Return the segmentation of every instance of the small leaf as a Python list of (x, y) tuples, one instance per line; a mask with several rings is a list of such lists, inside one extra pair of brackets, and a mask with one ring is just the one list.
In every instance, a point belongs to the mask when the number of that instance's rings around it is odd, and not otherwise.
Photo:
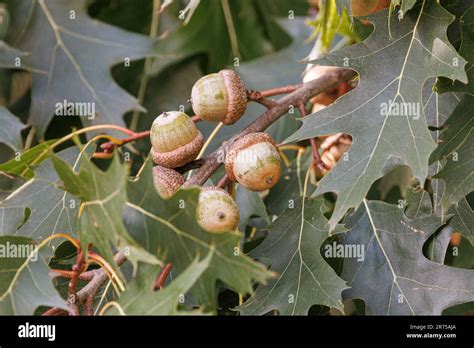
[[(73, 196), (57, 187), (59, 179), (49, 159), (39, 165), (35, 170), (33, 177), (14, 189), (0, 204), (0, 212), (5, 217), (0, 234), (29, 237), (38, 242), (56, 233), (64, 233), (76, 237), (76, 219), (79, 208), (79, 201)], [(79, 151), (75, 148), (67, 148), (56, 155), (74, 168), (78, 167)], [(18, 228), (23, 219), (25, 210), (29, 212), (27, 220)], [(56, 246), (60, 242), (56, 239), (50, 242), (50, 246)], [(24, 163), (28, 162), (26, 154), (22, 159)], [(40, 145), (41, 150), (46, 148)], [(33, 154), (30, 158), (35, 158)]]
[(0, 126), (1, 124), (0, 133), (0, 142), (4, 143), (14, 150), (19, 151), (23, 148), (22, 143), (21, 132), (26, 126), (16, 117), (12, 114), (5, 108), (0, 106)]
[(51, 153), (50, 146), (57, 141), (55, 140), (50, 140), (41, 143), (19, 154), (19, 157), (15, 156), (15, 158), (7, 162), (0, 165), (0, 170), (7, 173), (17, 175), (28, 179), (34, 177), (34, 167), (38, 165), (43, 161), (50, 157)]
[[(53, 285), (52, 279), (49, 275), (50, 270), (48, 266), (50, 253), (44, 245), (35, 245), (34, 241), (28, 238), (7, 236), (0, 236), (0, 315), (33, 315), (37, 307), (42, 306), (58, 307), (65, 309), (67, 308), (65, 301), (59, 295)], [(18, 254), (11, 254), (16, 251)]]
[(463, 198), (456, 204), (452, 206), (448, 212), (449, 213), (455, 214), (449, 222), (455, 231), (461, 232), (470, 242), (474, 247), (474, 232), (472, 229), (474, 225), (474, 213), (466, 198)]
[[(440, 79), (437, 87), (441, 94), (448, 91), (457, 92), (465, 92), (474, 95), (474, 6), (469, 7), (459, 19), (460, 36), (460, 46), (458, 51), (460, 55), (464, 57), (468, 62), (466, 66), (466, 70), (468, 78), (468, 83), (463, 83), (459, 81), (452, 81), (446, 78)], [(459, 7), (463, 8), (464, 5), (455, 3), (455, 7)], [(470, 2), (466, 2), (467, 5)]]
[[(140, 264), (137, 275), (127, 286), (126, 290), (120, 295), (119, 304), (123, 310), (128, 315), (167, 315), (198, 314), (198, 311), (187, 311), (179, 310), (179, 305), (184, 303), (185, 295), (208, 268), (213, 257), (212, 249), (204, 259), (200, 261), (196, 258), (177, 278), (171, 281), (169, 285), (162, 289), (157, 291), (153, 291), (154, 281), (160, 271), (160, 267), (147, 264)], [(118, 311), (114, 309), (110, 314), (118, 314)]]
[(240, 215), (239, 230), (245, 231), (245, 227), (248, 223), (251, 217), (256, 216), (263, 218), (268, 225), (270, 222), (269, 216), (268, 216), (265, 205), (259, 193), (250, 191), (240, 185), (236, 189), (236, 202), (239, 209)]

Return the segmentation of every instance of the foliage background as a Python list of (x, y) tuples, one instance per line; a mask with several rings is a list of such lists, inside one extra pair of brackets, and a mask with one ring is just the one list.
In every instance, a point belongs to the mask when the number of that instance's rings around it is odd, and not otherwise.
[[(443, 22), (425, 22), (418, 32), (422, 41), (425, 34), (445, 42), (440, 57), (456, 57), (467, 62), (466, 69), (416, 66), (423, 53), (408, 58), (425, 76), (414, 76), (421, 87), (407, 91), (404, 96), (420, 94), (426, 116), (425, 133), (454, 146), (436, 148), (428, 162), (413, 170), (402, 162), (365, 182), (356, 183), (367, 188), (358, 194), (370, 201), (357, 200), (348, 214), (337, 206), (334, 190), (316, 191), (318, 198), (300, 198), (311, 156), (289, 152), (283, 180), (265, 197), (238, 187), (236, 197), (242, 216), (239, 235), (210, 236), (195, 226), (192, 207), (175, 220), (181, 198), (193, 207), (197, 200), (198, 190), (181, 191), (170, 201), (161, 200), (150, 187), (151, 164), (146, 160), (150, 145), (147, 139), (126, 146), (111, 161), (89, 160), (95, 144), (81, 149), (75, 145), (88, 142), (93, 134), (82, 134), (56, 147), (56, 156), (46, 150), (48, 145), (82, 127), (106, 123), (129, 126), (138, 132), (149, 129), (154, 117), (165, 110), (190, 109), (188, 101), (193, 83), (201, 76), (231, 66), (241, 75), (248, 89), (259, 90), (301, 82), (306, 66), (301, 60), (309, 56), (318, 37), (328, 47), (368, 40), (367, 51), (385, 50), (389, 35), (402, 36), (415, 19), (422, 2), (402, 1), (405, 17), (399, 22), (394, 11), (392, 33), (386, 33), (381, 23), (387, 23), (387, 12), (380, 12), (371, 19), (381, 25), (369, 39), (370, 28), (344, 13), (342, 21), (337, 16), (350, 1), (328, 1), (326, 18), (316, 14), (314, 3), (303, 0), (246, 0), (236, 1), (202, 0), (192, 13), (186, 12), (186, 26), (179, 17), (188, 1), (124, 0), (62, 1), (6, 0), (11, 18), (7, 33), (0, 45), (0, 181), (1, 239), (21, 243), (40, 243), (48, 236), (61, 231), (79, 239), (84, 247), (91, 242), (109, 262), (114, 254), (110, 246), (132, 248), (131, 263), (117, 270), (127, 287), (119, 298), (113, 286), (101, 289), (96, 298), (97, 312), (110, 300), (118, 301), (126, 314), (175, 314), (183, 310), (196, 314), (209, 311), (224, 315), (269, 313), (329, 315), (346, 314), (464, 314), (473, 310), (472, 165), (472, 31), (473, 2), (442, 1), (442, 6), (425, 6), (434, 15), (450, 17)], [(50, 268), (68, 269), (75, 261), (75, 247), (56, 238), (41, 247), (40, 263), (27, 260), (0, 260), (0, 270), (15, 270), (0, 274), (0, 314), (41, 314), (49, 307), (65, 307), (68, 281), (47, 276)], [(307, 138), (339, 132), (351, 133), (374, 115), (375, 101), (361, 112), (353, 128), (347, 124), (336, 125), (337, 129), (319, 128), (322, 119), (331, 121), (338, 113), (349, 112), (353, 116), (369, 95), (363, 91), (382, 90), (386, 84), (385, 77), (398, 73), (384, 55), (374, 55), (374, 61), (363, 60), (358, 67), (360, 94), (353, 93), (302, 125), (292, 113), (284, 116), (267, 130), (279, 143), (290, 138), (308, 147)], [(365, 244), (369, 264), (355, 283), (353, 277), (360, 264), (323, 257), (324, 246), (333, 242)], [(79, 117), (53, 117), (55, 101), (95, 101), (101, 115), (92, 121)], [(265, 109), (254, 102), (239, 123), (221, 129), (207, 149), (208, 153), (260, 115)], [(169, 259), (176, 265), (166, 289), (157, 296), (147, 285)], [(413, 293), (413, 283), (396, 282), (386, 264), (376, 263), (388, 254), (401, 278), (419, 283), (425, 294)], [(324, 65), (336, 65), (341, 55), (359, 55), (353, 45), (318, 61)], [(160, 13), (156, 39), (149, 37), (155, 3), (169, 5)], [(393, 144), (408, 132), (396, 123), (382, 139)], [(391, 237), (378, 242), (383, 248), (372, 245), (372, 226), (388, 230)], [(394, 305), (398, 289), (403, 296), (415, 298), (413, 308)], [(78, 215), (80, 203), (101, 201), (118, 192), (103, 208), (91, 203)], [(426, 231), (426, 235), (412, 240), (402, 235), (416, 229)], [(236, 245), (251, 256), (239, 255), (235, 264), (229, 261)], [(216, 125), (202, 122), (197, 126), (208, 137)], [(463, 235), (459, 245), (449, 244), (455, 230)], [(451, 187), (463, 194), (448, 198), (442, 191)], [(421, 183), (412, 177), (425, 170), (429, 179)], [(459, 165), (448, 160), (453, 151), (462, 156)], [(317, 188), (313, 177), (305, 191), (309, 196)], [(371, 133), (360, 133), (366, 144), (371, 142)], [(286, 209), (288, 200), (295, 200), (297, 209)], [(367, 151), (353, 146), (356, 158)], [(72, 8), (77, 16), (73, 21), (66, 19)], [(21, 57), (21, 67), (14, 67), (14, 57)], [(224, 173), (221, 169), (211, 179), (214, 183)], [(279, 274), (273, 280), (265, 265)], [(288, 294), (296, 296), (298, 305), (288, 301)], [(469, 78), (467, 85), (451, 80)], [(300, 251), (301, 263), (292, 259)], [(186, 292), (184, 305), (177, 299)], [(388, 151), (377, 154), (385, 161)], [(406, 147), (401, 154), (413, 154)], [(257, 288), (254, 298), (247, 295)], [(120, 161), (128, 154), (131, 161)], [(131, 180), (140, 171), (140, 178)]]

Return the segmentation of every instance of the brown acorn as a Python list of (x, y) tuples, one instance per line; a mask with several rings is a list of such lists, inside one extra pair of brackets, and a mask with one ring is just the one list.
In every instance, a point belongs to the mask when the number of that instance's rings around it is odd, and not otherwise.
[(231, 70), (222, 70), (217, 73), (207, 75), (199, 79), (193, 86), (191, 95), (192, 107), (194, 111), (201, 119), (213, 122), (222, 122), (227, 125), (237, 122), (245, 112), (247, 104), (247, 92), (244, 84), (238, 74)]
[(279, 151), (273, 139), (267, 133), (251, 133), (236, 141), (231, 147), (226, 156), (225, 163), (225, 168), (229, 179), (237, 182), (251, 191), (264, 191), (274, 186), (280, 178), (281, 174), (281, 159)]
[(172, 169), (160, 166), (156, 166), (152, 168), (153, 174), (153, 179), (155, 188), (159, 195), (164, 198), (168, 198), (172, 196), (183, 185), (185, 181), (182, 175), (176, 171)]
[(180, 167), (193, 160), (197, 157), (204, 143), (203, 136), (189, 116), (184, 113), (175, 111), (161, 113), (153, 122), (150, 133), (150, 138), (152, 146), (151, 153), (152, 158), (155, 163), (164, 167), (171, 168), (175, 168)]
[(200, 193), (196, 213), (196, 219), (199, 226), (208, 232), (213, 233), (222, 233), (228, 231), (232, 231), (236, 229), (238, 225), (240, 216), (238, 208), (231, 196), (224, 190), (217, 187), (210, 186), (212, 187), (203, 187)]

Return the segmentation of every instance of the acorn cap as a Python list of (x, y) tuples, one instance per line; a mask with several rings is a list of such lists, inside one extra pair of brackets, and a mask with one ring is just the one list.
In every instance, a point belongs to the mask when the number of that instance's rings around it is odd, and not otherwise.
[(228, 98), (227, 112), (225, 116), (222, 120), (223, 124), (229, 125), (233, 124), (238, 121), (245, 112), (247, 105), (248, 100), (245, 85), (239, 75), (232, 70), (225, 69), (220, 71), (219, 74), (223, 77), (227, 92)]
[(229, 194), (224, 190), (220, 188), (212, 186), (207, 187), (203, 187), (199, 196), (198, 206), (196, 212), (196, 218), (197, 222), (201, 228), (211, 233), (222, 233), (228, 231), (232, 231), (236, 229), (238, 225), (240, 217), (239, 210), (235, 202)]
[(150, 152), (154, 163), (164, 167), (171, 168), (177, 168), (182, 166), (190, 162), (195, 159), (198, 155), (204, 144), (204, 139), (202, 133), (197, 129), (197, 133), (192, 141), (174, 150), (167, 152), (158, 152), (152, 147)]
[(233, 165), (236, 157), (239, 152), (244, 149), (257, 143), (266, 142), (270, 143), (276, 147), (276, 144), (272, 137), (266, 133), (262, 132), (252, 133), (246, 135), (234, 142), (231, 146), (230, 150), (227, 152), (225, 162), (225, 169), (228, 176), (229, 180), (233, 181), (237, 181), (235, 176), (233, 172)]
[(185, 182), (183, 175), (172, 169), (160, 166), (156, 166), (152, 168), (153, 178), (155, 188), (162, 198), (167, 198), (171, 197)]

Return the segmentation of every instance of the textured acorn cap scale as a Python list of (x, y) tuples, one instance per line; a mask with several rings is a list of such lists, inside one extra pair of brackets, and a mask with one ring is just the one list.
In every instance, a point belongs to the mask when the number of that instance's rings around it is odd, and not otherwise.
[(267, 133), (251, 133), (236, 141), (232, 146), (226, 157), (225, 168), (229, 179), (238, 182), (243, 186), (252, 191), (263, 191), (272, 187), (279, 181), (281, 174), (281, 158), (277, 147), (273, 139)]
[(227, 125), (237, 122), (245, 112), (247, 104), (247, 94), (245, 86), (238, 74), (231, 70), (222, 70), (217, 73), (207, 75), (198, 80), (193, 86), (191, 96), (193, 110), (201, 119), (213, 122), (222, 122)]
[(203, 136), (189, 116), (181, 112), (172, 111), (165, 112), (157, 117), (152, 124), (150, 135), (151, 145), (152, 143), (151, 155), (154, 162), (159, 165), (169, 168), (176, 168), (184, 165), (197, 157), (204, 143)]
[(236, 229), (239, 222), (240, 216), (238, 208), (231, 196), (224, 190), (217, 187), (203, 187), (199, 196), (198, 206), (196, 212), (196, 220), (201, 228), (211, 233), (222, 233), (228, 231), (232, 231)]
[(184, 178), (181, 174), (176, 171), (172, 169), (160, 166), (156, 166), (152, 169), (154, 185), (156, 190), (162, 198), (168, 198), (172, 196), (185, 182)]

